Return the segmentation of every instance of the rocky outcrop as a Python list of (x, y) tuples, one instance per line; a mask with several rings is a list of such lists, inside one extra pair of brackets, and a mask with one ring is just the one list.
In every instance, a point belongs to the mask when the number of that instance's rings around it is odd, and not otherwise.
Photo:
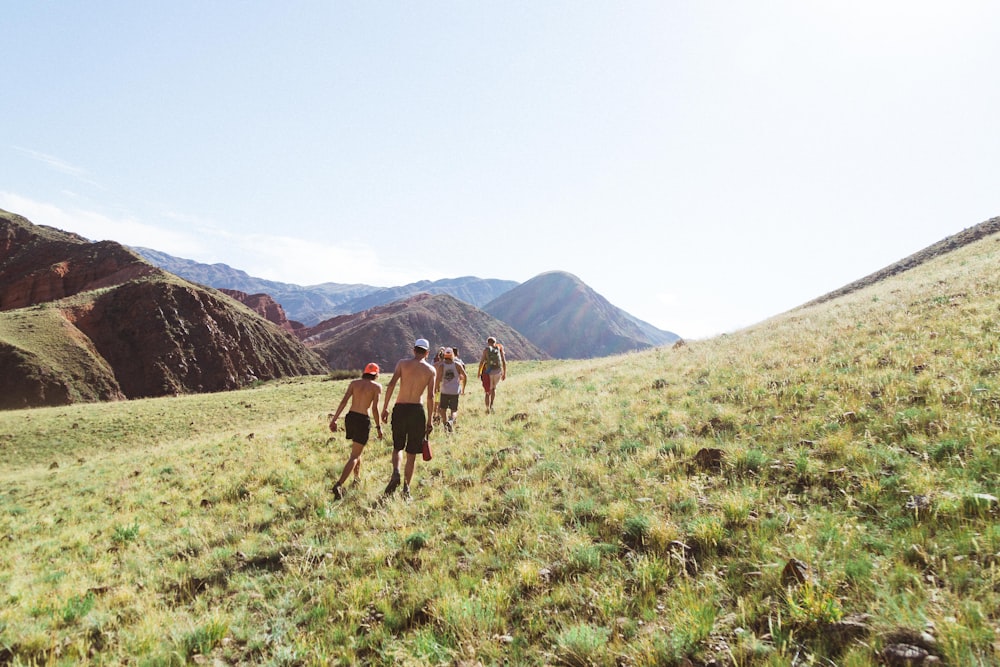
[(237, 290), (221, 288), (218, 290), (242, 303), (265, 319), (277, 325), (284, 330), (293, 333), (306, 327), (300, 322), (289, 320), (282, 306), (269, 295), (264, 293), (252, 294)]
[[(0, 409), (235, 389), (255, 381), (327, 372), (325, 363), (288, 332), (216, 291), (184, 281), (151, 265), (121, 245), (110, 241), (92, 243), (78, 236), (32, 223), (21, 217), (0, 210)], [(284, 318), (279, 305), (260, 300), (258, 306), (276, 318)]]

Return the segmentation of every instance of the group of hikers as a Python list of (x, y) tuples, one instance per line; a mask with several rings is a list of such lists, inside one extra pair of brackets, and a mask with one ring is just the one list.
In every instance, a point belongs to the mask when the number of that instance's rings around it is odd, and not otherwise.
[[(390, 422), (393, 448), (391, 477), (384, 491), (385, 497), (394, 494), (402, 480), (404, 497), (408, 497), (417, 455), (430, 459), (428, 436), (434, 429), (435, 415), (448, 433), (454, 431), (458, 414), (459, 396), (464, 394), (468, 375), (455, 347), (440, 348), (432, 363), (428, 361), (430, 345), (426, 338), (418, 338), (413, 345), (413, 356), (398, 361), (386, 390), (380, 414), (378, 408), (383, 386), (377, 381), (380, 367), (374, 362), (366, 364), (361, 378), (351, 381), (329, 424), (330, 431), (336, 432), (338, 419), (350, 400), (350, 406), (344, 420), (345, 437), (352, 442), (351, 453), (338, 480), (331, 491), (338, 500), (344, 497), (344, 484), (353, 471), (357, 482), (360, 474), (362, 454), (369, 439), (373, 420), (379, 440), (383, 437), (382, 424)], [(497, 385), (507, 377), (507, 363), (503, 345), (490, 336), (480, 358), (478, 373), (484, 387), (486, 412), (492, 414)], [(388, 406), (398, 384), (399, 390), (390, 418)], [(401, 480), (400, 468), (404, 452), (406, 456)]]

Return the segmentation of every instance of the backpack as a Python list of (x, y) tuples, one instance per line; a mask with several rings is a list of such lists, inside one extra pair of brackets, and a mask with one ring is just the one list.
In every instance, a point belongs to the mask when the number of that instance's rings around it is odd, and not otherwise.
[(490, 368), (501, 368), (502, 366), (500, 354), (500, 349), (498, 345), (487, 347), (487, 366)]

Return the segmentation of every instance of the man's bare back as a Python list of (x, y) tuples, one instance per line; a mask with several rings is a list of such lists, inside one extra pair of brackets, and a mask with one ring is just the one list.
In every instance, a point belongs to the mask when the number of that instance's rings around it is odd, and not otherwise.
[[(425, 360), (430, 346), (426, 339), (420, 338), (414, 342), (412, 358), (400, 360), (396, 365), (393, 375), (388, 385), (383, 403), (382, 419), (389, 422), (388, 405), (399, 382), (400, 390), (392, 413), (393, 453), (392, 457), (393, 471), (384, 493), (387, 497), (393, 493), (401, 481), (400, 463), (404, 450), (406, 455), (405, 478), (402, 492), (408, 497), (410, 483), (413, 473), (416, 456), (427, 449), (427, 437), (433, 429), (431, 419), (434, 409), (434, 389), (437, 370)], [(426, 396), (426, 415), (424, 412)]]
[(382, 391), (382, 387), (377, 381), (361, 378), (353, 380), (349, 385), (348, 392), (351, 397), (351, 402), (349, 411), (365, 414), (371, 409), (371, 415), (378, 415), (378, 400)]
[(433, 402), (433, 394), (436, 371), (425, 359), (417, 358), (410, 358), (399, 361), (396, 366), (392, 377), (387, 388), (383, 409), (384, 420), (388, 421), (388, 405), (398, 381), (399, 387), (399, 393), (396, 400), (396, 404), (424, 404), (425, 395), (429, 404)]
[(337, 431), (337, 420), (349, 400), (350, 404), (349, 412), (355, 412), (367, 416), (370, 411), (381, 434), (381, 424), (378, 409), (378, 400), (382, 391), (382, 387), (377, 381), (364, 378), (358, 378), (349, 383), (342, 400), (330, 422), (330, 431)]

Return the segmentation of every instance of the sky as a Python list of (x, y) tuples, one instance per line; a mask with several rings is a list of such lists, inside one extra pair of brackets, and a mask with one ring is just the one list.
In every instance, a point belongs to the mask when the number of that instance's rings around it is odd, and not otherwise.
[(864, 0), (447, 2), (313, 1), (6, 0), (3, 4), (4, 57), (0, 59), (0, 208), (96, 240), (108, 239), (206, 263), (221, 262), (261, 278), (305, 285), (327, 282), (395, 286), (421, 280), (474, 276), (523, 282), (549, 270), (569, 271), (622, 310), (686, 338), (704, 338), (750, 326), (858, 279), (937, 241), (1000, 214), (1000, 3), (989, 1)]

